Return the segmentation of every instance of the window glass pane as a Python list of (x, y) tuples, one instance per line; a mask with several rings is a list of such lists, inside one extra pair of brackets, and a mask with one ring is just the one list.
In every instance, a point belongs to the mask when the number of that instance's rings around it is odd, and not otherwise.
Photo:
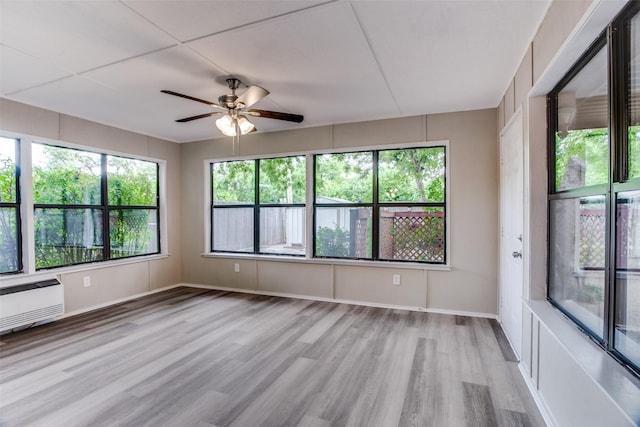
[(0, 137), (0, 202), (16, 202), (16, 144), (16, 140), (8, 138)]
[(212, 167), (213, 199), (213, 203), (218, 205), (254, 203), (255, 199), (254, 191), (255, 183), (255, 161), (251, 160), (245, 161), (237, 161), (213, 163)]
[(249, 252), (254, 252), (254, 208), (213, 208), (213, 251), (220, 251)]
[(291, 157), (260, 160), (260, 204), (284, 204), (305, 203), (306, 180), (305, 157), (303, 156)]
[(371, 208), (361, 207), (320, 207), (315, 209), (315, 256), (354, 258), (371, 258), (372, 251), (371, 246), (372, 238), (371, 216), (372, 212)]
[(557, 112), (558, 126), (555, 143), (556, 177), (555, 189), (558, 191), (604, 183), (608, 183), (608, 121), (607, 50), (606, 46), (558, 93)]
[(604, 195), (572, 199), (554, 200), (550, 201), (550, 263), (549, 292), (552, 299), (600, 337), (603, 337), (604, 319), (604, 305), (606, 213)]
[(629, 178), (640, 178), (640, 13), (632, 19), (630, 27), (630, 65), (629, 69), (630, 73), (629, 96), (629, 145), (628, 160)]
[(17, 272), (20, 268), (19, 264), (18, 241), (17, 208), (7, 207), (0, 207), (0, 273)]
[(107, 175), (108, 197), (108, 204), (112, 206), (157, 206), (157, 201), (158, 178), (157, 169), (157, 163), (152, 162), (114, 156), (107, 156)]
[(260, 208), (260, 253), (282, 254), (297, 255), (305, 255), (305, 221), (306, 209), (303, 207), (270, 207), (270, 208)]
[(392, 260), (417, 261), (440, 263), (445, 263), (445, 222), (444, 207), (384, 207), (380, 209), (379, 228), (379, 259)]
[(371, 152), (361, 152), (359, 153), (347, 153), (316, 155), (315, 160), (315, 185), (316, 203), (371, 203), (373, 198), (373, 184), (372, 180), (373, 168), (373, 156)]
[(616, 314), (614, 344), (615, 348), (625, 355), (638, 366), (640, 366), (640, 191), (619, 193), (617, 209), (617, 240), (616, 262), (617, 266), (616, 283)]
[(379, 160), (378, 169), (379, 201), (384, 202), (445, 202), (445, 158), (444, 147), (395, 150), (387, 150), (379, 152)]
[(34, 204), (72, 204), (95, 205), (101, 204), (101, 154), (40, 144), (32, 144), (33, 176), (33, 182)]
[(80, 209), (36, 208), (34, 212), (34, 226), (36, 265), (36, 269), (95, 261), (103, 259), (102, 211), (98, 209)]
[(158, 221), (156, 209), (118, 209), (109, 211), (109, 225), (111, 258), (117, 258), (138, 255), (156, 253), (158, 252)]

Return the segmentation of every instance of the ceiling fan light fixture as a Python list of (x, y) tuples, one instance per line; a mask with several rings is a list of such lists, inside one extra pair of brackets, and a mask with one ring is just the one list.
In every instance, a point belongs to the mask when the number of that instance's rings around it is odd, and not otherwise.
[(237, 120), (241, 135), (245, 135), (249, 133), (255, 129), (255, 125), (248, 120), (245, 116), (239, 116)]
[(226, 114), (216, 120), (216, 126), (224, 135), (229, 136), (236, 136), (236, 132), (234, 120), (229, 114)]

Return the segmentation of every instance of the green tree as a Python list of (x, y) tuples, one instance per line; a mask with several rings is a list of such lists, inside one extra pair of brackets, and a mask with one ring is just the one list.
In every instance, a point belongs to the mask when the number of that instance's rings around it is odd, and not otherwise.
[(589, 186), (608, 182), (608, 166), (609, 162), (608, 145), (608, 128), (598, 128), (596, 129), (586, 129), (572, 130), (562, 133), (558, 132), (556, 136), (556, 190), (562, 190), (576, 187), (566, 183), (567, 174), (579, 172), (569, 168), (579, 164), (584, 165), (584, 176), (577, 177), (583, 181), (581, 186)]
[(214, 204), (219, 203), (254, 203), (255, 199), (255, 163), (252, 159), (245, 161), (240, 161), (218, 162), (213, 164), (212, 170), (213, 199)]
[(628, 138), (629, 144), (628, 158), (629, 178), (640, 178), (640, 126), (629, 126)]
[(259, 172), (260, 186), (260, 203), (304, 203), (306, 194), (306, 164), (304, 155), (303, 156), (289, 157), (259, 160), (260, 168)]
[(337, 257), (345, 257), (349, 256), (350, 235), (347, 231), (336, 224), (334, 224), (334, 228), (326, 227), (319, 227), (316, 233), (316, 254), (320, 256)]
[[(17, 220), (17, 211), (15, 207), (0, 207), (0, 273), (13, 272), (18, 270), (17, 237), (18, 237)], [(15, 203), (17, 194), (16, 179), (16, 140), (8, 138), (0, 138), (0, 202), (11, 203)]]
[(146, 161), (115, 156), (107, 156), (107, 171), (108, 195), (109, 205), (114, 206), (156, 206), (157, 202), (157, 163)]
[(329, 154), (316, 156), (316, 170), (315, 174), (316, 186), (316, 197), (323, 197), (339, 199), (349, 202), (371, 202), (373, 197), (372, 191), (373, 167), (373, 152), (358, 152), (356, 153), (349, 153)]
[(101, 204), (101, 190), (100, 186), (101, 160), (101, 154), (40, 144), (32, 144), (33, 158), (33, 184), (34, 204), (73, 204), (96, 205)]
[(379, 155), (379, 200), (386, 202), (444, 202), (445, 196), (445, 156), (444, 147), (394, 150), (381, 151)]

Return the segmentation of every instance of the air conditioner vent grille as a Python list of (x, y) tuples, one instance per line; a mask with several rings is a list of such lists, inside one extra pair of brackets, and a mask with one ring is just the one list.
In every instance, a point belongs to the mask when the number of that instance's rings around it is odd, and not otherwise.
[(22, 313), (17, 314), (0, 319), (0, 330), (6, 330), (32, 323), (42, 320), (55, 317), (64, 314), (63, 303), (54, 305)]
[(64, 314), (64, 287), (59, 281), (54, 279), (15, 286), (2, 289), (0, 293), (0, 332), (9, 330), (28, 325), (45, 320), (51, 319)]

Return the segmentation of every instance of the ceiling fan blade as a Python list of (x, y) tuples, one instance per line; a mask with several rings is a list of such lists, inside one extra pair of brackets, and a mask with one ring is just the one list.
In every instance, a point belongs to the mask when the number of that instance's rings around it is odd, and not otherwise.
[(182, 123), (191, 121), (203, 118), (210, 117), (210, 116), (219, 114), (221, 113), (215, 112), (210, 112), (212, 113), (207, 113), (194, 116), (188, 117), (182, 119), (174, 120), (177, 122)]
[(242, 108), (249, 107), (257, 102), (269, 94), (269, 91), (259, 86), (251, 86), (236, 99), (235, 104), (237, 105), (242, 104)]
[(219, 104), (218, 104), (208, 101), (183, 94), (168, 90), (161, 90), (161, 92), (167, 94), (175, 96), (194, 101), (202, 103), (210, 106), (216, 108), (227, 110), (227, 108)]
[(294, 122), (301, 123), (305, 118), (301, 115), (293, 114), (271, 111), (255, 109), (252, 109), (245, 112), (247, 114), (256, 117), (260, 117), (281, 120)]

